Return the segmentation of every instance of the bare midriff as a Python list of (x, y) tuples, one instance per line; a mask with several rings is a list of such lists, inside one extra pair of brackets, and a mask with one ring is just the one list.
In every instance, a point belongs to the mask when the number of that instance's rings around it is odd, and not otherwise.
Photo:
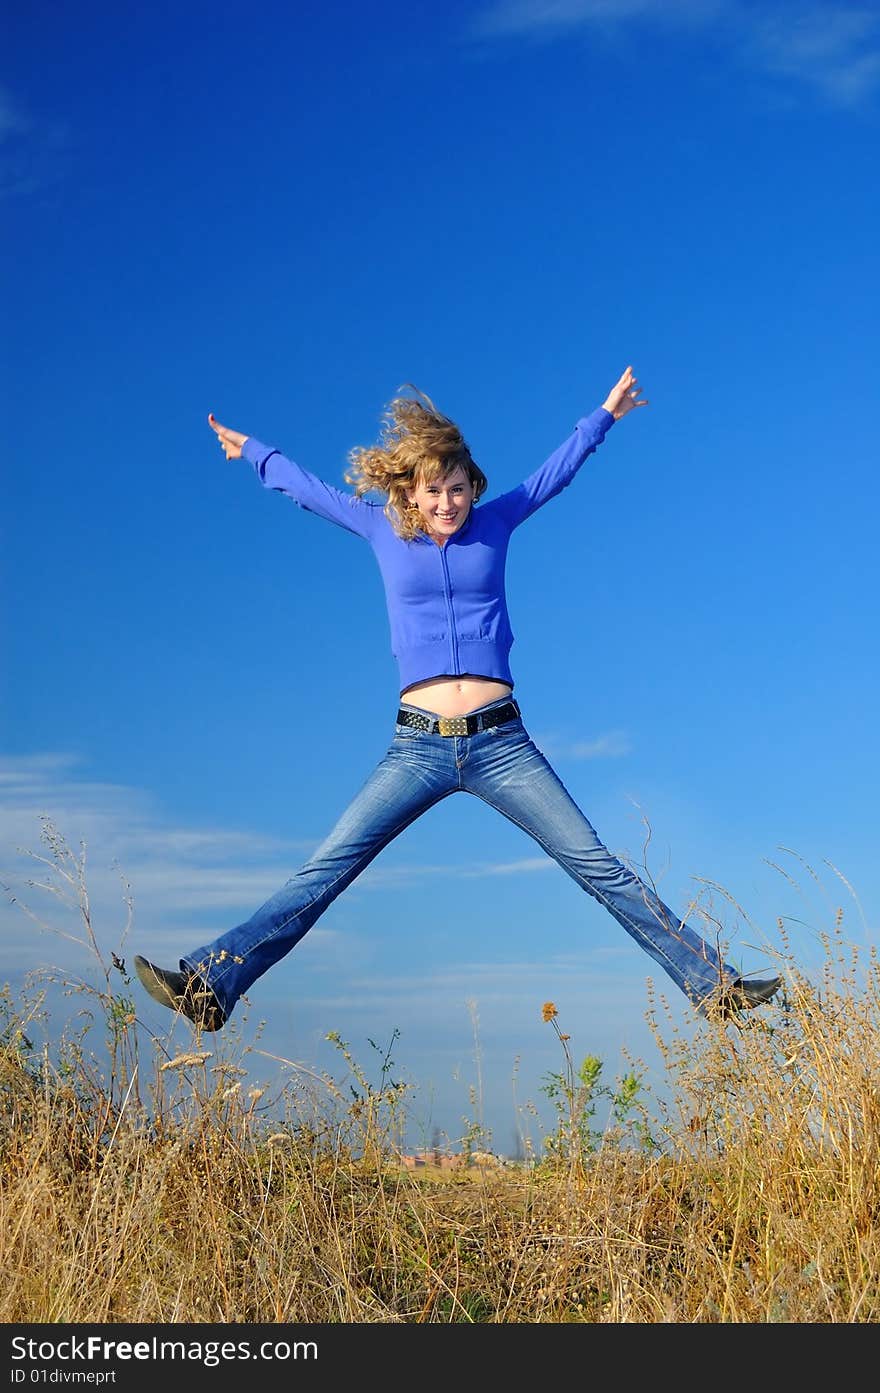
[(444, 717), (463, 716), (486, 704), (510, 695), (512, 688), (509, 684), (497, 680), (468, 676), (450, 676), (434, 678), (411, 686), (401, 694), (401, 700)]

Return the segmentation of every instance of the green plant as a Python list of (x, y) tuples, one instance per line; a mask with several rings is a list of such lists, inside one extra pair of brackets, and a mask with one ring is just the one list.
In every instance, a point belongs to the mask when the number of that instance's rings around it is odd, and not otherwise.
[(600, 1099), (608, 1101), (610, 1117), (619, 1130), (627, 1126), (646, 1150), (654, 1146), (644, 1112), (641, 1096), (642, 1081), (634, 1071), (618, 1080), (615, 1089), (600, 1081), (604, 1063), (595, 1055), (586, 1055), (575, 1068), (568, 1034), (560, 1030), (556, 1005), (548, 1000), (542, 1007), (542, 1019), (552, 1024), (563, 1050), (564, 1069), (545, 1073), (541, 1090), (553, 1105), (557, 1118), (555, 1130), (544, 1138), (545, 1149), (551, 1157), (577, 1165), (588, 1155), (598, 1150), (606, 1133), (594, 1124)]
[(395, 1027), (388, 1045), (384, 1049), (368, 1037), (368, 1044), (380, 1057), (380, 1073), (378, 1085), (372, 1085), (362, 1067), (355, 1059), (348, 1043), (342, 1039), (338, 1031), (328, 1031), (324, 1038), (337, 1048), (348, 1065), (353, 1081), (349, 1081), (348, 1090), (352, 1100), (348, 1106), (348, 1120), (354, 1124), (358, 1139), (356, 1149), (364, 1158), (379, 1159), (391, 1150), (400, 1151), (403, 1126), (403, 1103), (411, 1087), (405, 1081), (392, 1079), (394, 1066), (391, 1051), (400, 1034), (399, 1029)]

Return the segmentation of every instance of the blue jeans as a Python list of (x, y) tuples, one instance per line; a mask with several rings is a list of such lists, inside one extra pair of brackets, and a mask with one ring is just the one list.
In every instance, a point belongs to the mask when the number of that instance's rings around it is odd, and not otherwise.
[[(197, 973), (210, 986), (228, 1016), (243, 992), (292, 949), (334, 901), (396, 836), (441, 799), (460, 791), (478, 796), (525, 831), (589, 894), (596, 899), (664, 970), (697, 1008), (739, 976), (715, 949), (660, 901), (654, 892), (607, 850), (527, 732), (521, 717), (470, 736), (441, 736), (398, 724), (388, 750), (331, 832), (300, 870), (248, 920), (181, 960), (181, 970)], [(503, 703), (503, 699), (478, 709), (483, 712)]]

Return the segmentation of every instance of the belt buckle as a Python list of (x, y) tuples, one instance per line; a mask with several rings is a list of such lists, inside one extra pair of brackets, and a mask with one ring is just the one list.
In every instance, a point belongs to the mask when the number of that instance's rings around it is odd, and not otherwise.
[(467, 716), (460, 716), (452, 718), (438, 717), (438, 731), (441, 736), (466, 736), (468, 733)]

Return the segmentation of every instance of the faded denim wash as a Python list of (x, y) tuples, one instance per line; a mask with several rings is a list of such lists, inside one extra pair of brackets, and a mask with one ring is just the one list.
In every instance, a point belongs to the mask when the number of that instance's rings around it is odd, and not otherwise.
[[(608, 851), (527, 732), (521, 717), (466, 737), (440, 736), (398, 724), (387, 752), (325, 840), (291, 879), (246, 921), (181, 959), (181, 970), (195, 973), (211, 987), (228, 1017), (241, 995), (299, 942), (329, 906), (395, 837), (442, 798), (461, 792), (476, 795), (530, 835), (586, 892), (599, 901), (699, 1009), (739, 975), (720, 958), (719, 952), (678, 917), (634, 873)], [(483, 711), (504, 703), (499, 700), (478, 709)]]

